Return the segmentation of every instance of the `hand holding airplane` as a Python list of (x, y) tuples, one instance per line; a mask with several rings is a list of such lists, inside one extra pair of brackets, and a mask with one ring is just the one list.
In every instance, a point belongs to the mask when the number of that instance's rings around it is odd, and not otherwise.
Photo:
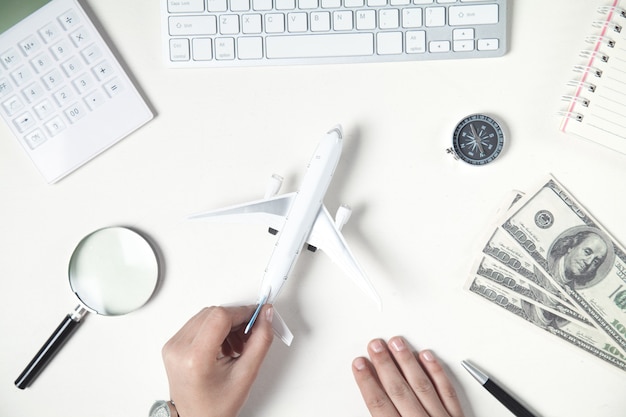
[[(343, 135), (341, 126), (336, 126), (322, 138), (310, 162), (298, 192), (277, 195), (282, 183), (282, 177), (273, 174), (263, 199), (194, 215), (189, 218), (216, 221), (253, 222), (268, 225), (270, 233), (278, 235), (275, 247), (264, 273), (257, 302), (258, 306), (244, 332), (249, 331), (263, 305), (274, 302), (278, 296), (305, 245), (311, 250), (321, 249), (351, 277), (359, 287), (374, 300), (380, 309), (381, 305), (380, 298), (348, 247), (340, 231), (350, 217), (351, 209), (344, 205), (339, 208), (334, 221), (322, 202), (341, 156)], [(275, 310), (273, 323), (274, 331), (288, 346), (292, 343), (293, 335)]]

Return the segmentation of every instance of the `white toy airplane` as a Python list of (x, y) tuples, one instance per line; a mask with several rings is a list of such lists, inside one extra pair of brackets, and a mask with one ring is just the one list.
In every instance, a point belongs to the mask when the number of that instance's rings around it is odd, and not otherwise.
[[(363, 271), (350, 251), (340, 231), (350, 217), (351, 209), (344, 205), (339, 208), (334, 221), (323, 203), (323, 199), (329, 186), (342, 151), (342, 126), (336, 126), (322, 138), (310, 162), (299, 191), (277, 196), (283, 179), (276, 174), (272, 176), (264, 199), (194, 215), (189, 218), (218, 221), (223, 220), (262, 223), (268, 226), (270, 233), (278, 235), (276, 244), (265, 271), (261, 284), (257, 308), (245, 330), (246, 334), (253, 325), (262, 306), (267, 303), (273, 303), (278, 296), (305, 244), (308, 244), (308, 249), (314, 251), (318, 248), (326, 252), (333, 261), (339, 264), (364, 292), (371, 296), (380, 308), (381, 304), (379, 297)], [(279, 315), (275, 313), (273, 324), (275, 332), (288, 346), (292, 342), (293, 336)]]

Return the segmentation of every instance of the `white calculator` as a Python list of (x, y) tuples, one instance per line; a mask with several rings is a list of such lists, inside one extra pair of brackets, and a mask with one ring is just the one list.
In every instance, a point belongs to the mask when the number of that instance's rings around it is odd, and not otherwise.
[(0, 15), (0, 114), (48, 183), (56, 182), (152, 119), (153, 114), (77, 0), (3, 0)]

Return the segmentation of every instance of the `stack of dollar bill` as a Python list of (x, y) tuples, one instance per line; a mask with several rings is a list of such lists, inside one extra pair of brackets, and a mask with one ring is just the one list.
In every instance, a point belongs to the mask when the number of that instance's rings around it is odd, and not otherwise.
[(471, 292), (547, 331), (557, 337), (582, 349), (626, 372), (626, 254), (618, 242), (552, 177), (546, 180), (538, 191), (531, 195), (516, 194), (507, 204), (506, 213), (502, 214), (493, 233), (482, 247), (482, 252), (471, 272), (465, 288)]

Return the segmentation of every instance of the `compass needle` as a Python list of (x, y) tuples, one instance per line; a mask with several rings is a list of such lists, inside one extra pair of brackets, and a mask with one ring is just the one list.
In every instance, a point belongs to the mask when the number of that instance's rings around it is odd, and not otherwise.
[(504, 135), (503, 130), (497, 121), (487, 115), (481, 114), (472, 114), (461, 120), (457, 125), (454, 131), (452, 140), (454, 145), (447, 151), (454, 155), (456, 159), (460, 159), (465, 162), (472, 165), (478, 166), (487, 164), (494, 160), (502, 151), (504, 144)]

